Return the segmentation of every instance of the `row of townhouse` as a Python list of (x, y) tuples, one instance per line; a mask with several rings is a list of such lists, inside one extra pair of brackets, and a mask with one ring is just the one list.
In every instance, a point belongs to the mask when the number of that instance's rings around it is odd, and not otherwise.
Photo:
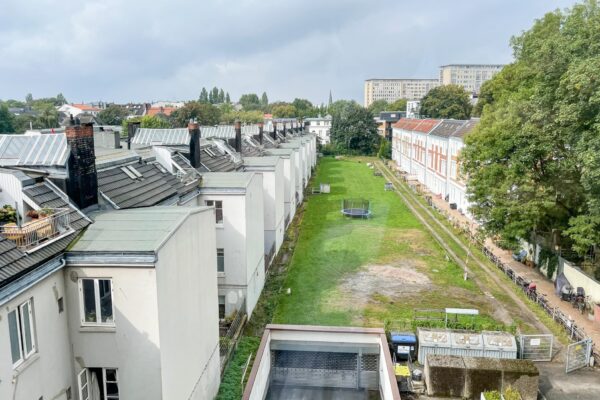
[(105, 139), (114, 133), (94, 132), (92, 124), (71, 124), (63, 134), (33, 135), (0, 135), (0, 203), (5, 206), (0, 232), (0, 399), (209, 399), (215, 396), (220, 382), (219, 320), (240, 309), (251, 315), (264, 284), (265, 272), (282, 243), (284, 231), (293, 217), (316, 162), (316, 137), (302, 133), (302, 125), (275, 121), (269, 126), (200, 127), (192, 122), (187, 129), (149, 130), (133, 126), (126, 141)]
[(392, 158), (396, 163), (398, 168), (406, 173), (411, 177), (427, 187), (430, 192), (443, 198), (462, 212), (468, 215), (469, 202), (466, 193), (466, 183), (460, 172), (459, 157), (460, 151), (464, 145), (463, 140), (464, 136), (474, 128), (478, 122), (478, 119), (464, 120), (412, 119), (403, 118), (393, 125), (392, 144)]

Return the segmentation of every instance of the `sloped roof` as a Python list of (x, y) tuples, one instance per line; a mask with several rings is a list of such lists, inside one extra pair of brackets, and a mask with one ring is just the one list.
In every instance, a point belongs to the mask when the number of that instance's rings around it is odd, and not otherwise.
[(235, 131), (234, 126), (230, 125), (219, 125), (215, 126), (200, 126), (201, 138), (217, 138), (226, 139), (235, 137)]
[[(163, 172), (154, 164), (145, 164), (139, 162), (126, 166), (121, 166), (98, 172), (98, 185), (100, 193), (120, 209), (154, 206), (172, 197), (179, 196), (180, 184), (177, 178), (167, 172)], [(138, 178), (134, 171), (137, 171), (141, 176)]]
[(451, 136), (459, 129), (465, 124), (466, 120), (442, 120), (429, 134), (441, 137), (446, 137), (446, 138)]
[(185, 220), (189, 215), (199, 212), (208, 212), (212, 209), (205, 207), (190, 208), (186, 207), (151, 207), (150, 208), (123, 210), (113, 210), (96, 214), (94, 218), (94, 222), (76, 242), (70, 251), (74, 253), (81, 252), (115, 252), (119, 253), (134, 252), (156, 252)]
[(436, 119), (423, 119), (419, 124), (415, 126), (413, 130), (424, 133), (430, 133), (432, 129), (440, 123), (440, 120)]
[(23, 193), (40, 208), (51, 208), (55, 209), (60, 208), (70, 210), (69, 215), (69, 225), (75, 230), (81, 230), (91, 223), (72, 205), (59, 195), (51, 185), (45, 181), (34, 185), (23, 188)]
[(0, 166), (63, 166), (66, 164), (70, 151), (64, 134), (58, 134), (22, 135), (0, 135)]
[(203, 174), (203, 178), (200, 190), (205, 189), (246, 189), (255, 174), (252, 172), (212, 172)]
[(156, 145), (160, 144), (165, 145), (188, 145), (190, 138), (188, 128), (168, 129), (161, 129), (139, 128), (136, 132), (134, 137), (131, 143), (145, 145)]
[(467, 121), (451, 136), (454, 137), (463, 138), (464, 136), (470, 132), (477, 126), (480, 121), (479, 119), (472, 119)]

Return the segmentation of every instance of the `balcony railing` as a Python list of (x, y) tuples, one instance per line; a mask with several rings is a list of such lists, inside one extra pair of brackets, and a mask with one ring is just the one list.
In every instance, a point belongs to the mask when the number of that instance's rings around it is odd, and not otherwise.
[(19, 226), (13, 223), (7, 224), (0, 228), (0, 234), (5, 238), (14, 242), (18, 248), (24, 251), (29, 251), (40, 245), (44, 242), (51, 240), (71, 231), (69, 224), (69, 209), (55, 209), (53, 214), (43, 218), (37, 219)]

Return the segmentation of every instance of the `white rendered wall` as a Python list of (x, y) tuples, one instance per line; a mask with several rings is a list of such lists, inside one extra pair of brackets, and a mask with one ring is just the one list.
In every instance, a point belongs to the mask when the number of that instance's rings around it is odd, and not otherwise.
[[(94, 368), (101, 367), (118, 369), (119, 387), (120, 394), (124, 398), (162, 399), (160, 348), (157, 299), (156, 276), (154, 267), (143, 268), (139, 267), (79, 267), (70, 266), (65, 271), (65, 283), (67, 291), (67, 305), (74, 363), (75, 376), (84, 368)], [(81, 327), (78, 281), (81, 277), (100, 278), (112, 278), (115, 328)]]
[[(66, 400), (66, 391), (70, 386), (75, 394), (72, 377), (71, 351), (68, 336), (66, 303), (65, 299), (65, 311), (59, 313), (57, 299), (65, 296), (64, 290), (63, 271), (59, 270), (7, 303), (1, 305), (0, 310), (0, 399), (47, 399)], [(8, 314), (31, 297), (33, 301), (33, 311), (37, 352), (17, 368), (13, 368), (12, 361), (8, 322)]]
[(250, 317), (264, 286), (265, 278), (264, 252), (264, 231), (262, 175), (258, 174), (254, 174), (246, 190), (245, 209), (247, 222), (245, 232), (247, 240), (246, 258), (247, 276), (247, 294), (246, 303), (248, 315)]
[[(190, 215), (159, 251), (156, 272), (158, 300), (158, 314), (160, 345), (160, 355), (162, 370), (162, 399), (212, 399), (216, 394), (220, 383), (217, 279), (216, 274), (216, 247), (214, 214), (209, 210)], [(137, 395), (123, 398), (139, 398)]]

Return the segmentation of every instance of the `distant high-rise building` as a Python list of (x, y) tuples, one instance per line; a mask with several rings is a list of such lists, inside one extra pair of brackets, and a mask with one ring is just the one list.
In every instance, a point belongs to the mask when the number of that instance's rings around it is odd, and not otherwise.
[(504, 65), (494, 64), (452, 64), (448, 65), (440, 66), (440, 71), (439, 82), (443, 85), (453, 84), (463, 86), (467, 92), (478, 94), (483, 83), (490, 79), (504, 67)]
[(367, 107), (377, 100), (384, 100), (388, 102), (393, 102), (399, 99), (418, 100), (425, 96), (431, 89), (440, 85), (439, 79), (367, 79), (364, 85), (364, 106)]

